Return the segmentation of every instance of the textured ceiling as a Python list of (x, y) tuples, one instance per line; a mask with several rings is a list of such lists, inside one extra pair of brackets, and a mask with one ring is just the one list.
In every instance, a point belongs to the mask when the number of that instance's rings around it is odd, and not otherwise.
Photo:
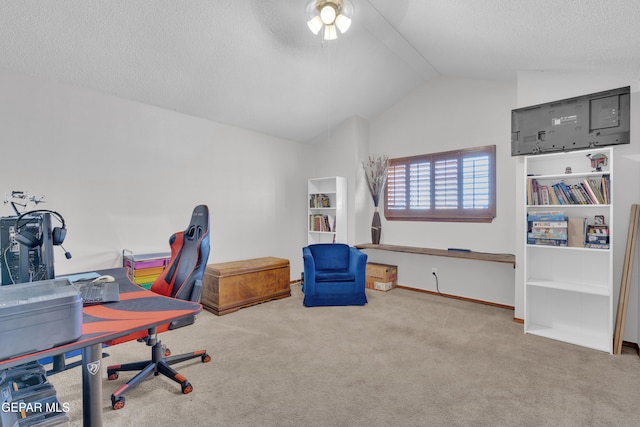
[(356, 114), (372, 120), (412, 90), (435, 77), (442, 76), (515, 81), (517, 71), (591, 72), (617, 74), (630, 79), (640, 79), (640, 1), (636, 0), (374, 0), (353, 0), (356, 10), (350, 32), (325, 45), (305, 27), (306, 0), (0, 0), (0, 68), (80, 86), (125, 98), (305, 143), (327, 131), (329, 121), (333, 126)]

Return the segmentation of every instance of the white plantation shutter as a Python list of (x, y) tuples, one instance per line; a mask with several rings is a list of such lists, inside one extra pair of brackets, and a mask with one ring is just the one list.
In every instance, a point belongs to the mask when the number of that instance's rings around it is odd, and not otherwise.
[(468, 157), (463, 159), (463, 179), (462, 183), (463, 193), (463, 208), (468, 209), (484, 209), (488, 208), (490, 202), (489, 198), (490, 196), (490, 160), (488, 155)]
[(403, 158), (391, 159), (387, 183), (385, 189), (385, 218), (392, 220), (457, 221), (490, 222), (495, 216), (495, 146), (482, 147)]
[(429, 209), (431, 206), (431, 162), (422, 162), (420, 163), (415, 163), (410, 165), (409, 192), (410, 209)]
[(406, 165), (397, 165), (389, 168), (387, 182), (387, 186), (388, 190), (386, 200), (387, 200), (386, 205), (391, 209), (406, 209), (407, 205), (406, 184), (407, 179), (406, 172)]
[(440, 160), (435, 162), (434, 180), (435, 184), (435, 209), (457, 209), (458, 205), (458, 162), (456, 158), (452, 159)]

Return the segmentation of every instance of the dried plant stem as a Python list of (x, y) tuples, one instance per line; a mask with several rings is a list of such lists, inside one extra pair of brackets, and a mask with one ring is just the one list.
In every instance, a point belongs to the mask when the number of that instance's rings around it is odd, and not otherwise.
[(386, 183), (389, 166), (389, 157), (385, 155), (375, 158), (370, 155), (368, 162), (363, 162), (363, 167), (367, 181), (367, 184), (375, 206), (378, 207), (380, 196)]

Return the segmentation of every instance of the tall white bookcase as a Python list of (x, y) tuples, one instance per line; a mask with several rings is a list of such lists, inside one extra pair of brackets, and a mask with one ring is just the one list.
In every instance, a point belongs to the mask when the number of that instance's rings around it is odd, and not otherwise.
[[(533, 334), (611, 353), (613, 349), (613, 245), (613, 202), (611, 191), (614, 184), (613, 173), (613, 147), (559, 153), (529, 156), (525, 158), (525, 200), (524, 218), (529, 232), (531, 223), (527, 221), (528, 216), (551, 211), (562, 211), (569, 218), (586, 219), (587, 225), (597, 224), (603, 219), (608, 228), (601, 227), (601, 231), (608, 233), (609, 245), (589, 244), (590, 239), (586, 237), (586, 243), (570, 246), (552, 246), (544, 244), (532, 244), (540, 240), (524, 239), (525, 245), (524, 275), (525, 333)], [(601, 183), (608, 180), (608, 199), (597, 204), (585, 203), (554, 205), (543, 198), (541, 189), (550, 188), (555, 184), (562, 183), (571, 187), (585, 182), (586, 179)], [(592, 157), (607, 156), (607, 164), (599, 171), (592, 167)], [(535, 190), (539, 192), (537, 202), (532, 197)], [(581, 201), (580, 195), (575, 196)]]
[(314, 178), (308, 180), (308, 244), (327, 243), (347, 243), (347, 179), (343, 177), (327, 177), (323, 178)]

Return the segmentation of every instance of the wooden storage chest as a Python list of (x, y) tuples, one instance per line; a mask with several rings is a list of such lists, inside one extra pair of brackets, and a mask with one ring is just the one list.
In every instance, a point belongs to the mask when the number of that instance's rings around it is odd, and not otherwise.
[(290, 283), (290, 268), (288, 260), (274, 257), (260, 258), (207, 265), (204, 276), (201, 302), (204, 308), (218, 315), (222, 315), (233, 312), (245, 307), (275, 299), (285, 298), (291, 296)]

